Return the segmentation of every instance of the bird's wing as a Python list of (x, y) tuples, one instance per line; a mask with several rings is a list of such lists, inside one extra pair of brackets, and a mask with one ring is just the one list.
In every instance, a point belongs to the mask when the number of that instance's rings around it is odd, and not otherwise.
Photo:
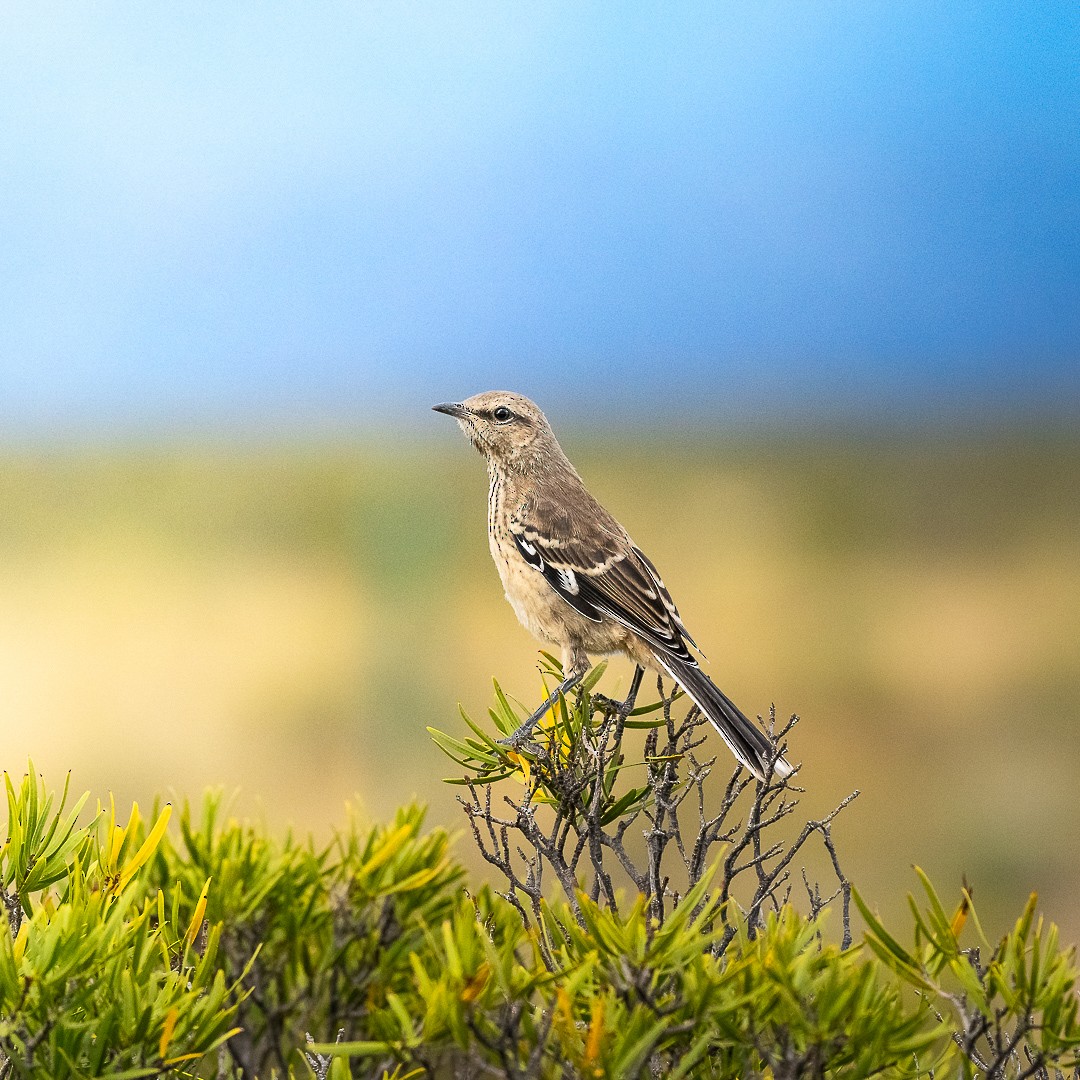
[(667, 655), (697, 666), (686, 645), (694, 645), (664, 584), (652, 563), (623, 533), (592, 517), (574, 521), (574, 530), (559, 530), (569, 535), (553, 535), (533, 518), (511, 522), (510, 530), (519, 551), (527, 563), (541, 574), (551, 587), (583, 616), (598, 623), (607, 616), (624, 626)]

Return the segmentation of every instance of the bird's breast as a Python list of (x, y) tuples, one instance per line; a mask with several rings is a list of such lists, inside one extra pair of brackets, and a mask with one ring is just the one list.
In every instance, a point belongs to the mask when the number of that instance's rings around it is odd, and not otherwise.
[(564, 647), (572, 643), (598, 654), (626, 651), (626, 632), (619, 624), (605, 618), (600, 624), (586, 619), (555, 591), (543, 576), (523, 558), (511, 534), (509, 515), (501, 512), (503, 495), (493, 491), (490, 506), (494, 512), (489, 517), (489, 547), (501, 579), (506, 597), (522, 625), (539, 640)]
[(543, 641), (562, 644), (566, 636), (564, 624), (560, 620), (555, 604), (564, 604), (539, 573), (525, 562), (511, 534), (507, 486), (497, 475), (493, 475), (489, 497), (488, 516), (489, 548), (499, 573), (506, 597), (522, 625), (532, 634)]

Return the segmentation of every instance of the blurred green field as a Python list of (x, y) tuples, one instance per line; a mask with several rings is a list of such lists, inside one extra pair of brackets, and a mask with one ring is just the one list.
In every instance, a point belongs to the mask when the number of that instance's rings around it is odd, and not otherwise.
[[(5, 451), (0, 457), (0, 761), (20, 773), (28, 756), (55, 783), (71, 767), (76, 787), (144, 799), (161, 790), (194, 795), (208, 784), (241, 789), (238, 806), (270, 822), (325, 834), (349, 798), (377, 818), (414, 792), (430, 803), (432, 820), (461, 826), (452, 789), (438, 783), (449, 767), (425, 734), (427, 724), (454, 730), (458, 700), (474, 715), (486, 711), (492, 674), (523, 700), (537, 698), (536, 646), (514, 620), (486, 551), (484, 466), (455, 432), (403, 453), (388, 443), (262, 446), (188, 445)], [(1035, 887), (1049, 913), (1076, 940), (1080, 931), (1080, 438), (1032, 433), (990, 437), (654, 439), (602, 444), (568, 434), (563, 441), (592, 487), (660, 567), (719, 684), (749, 712), (800, 713), (791, 756), (805, 763), (806, 810), (822, 813), (855, 786), (864, 792), (836, 832), (847, 871), (868, 897), (895, 914), (918, 862), (946, 892), (966, 871), (983, 914), (995, 926)], [(614, 692), (629, 673), (616, 665), (608, 683)]]

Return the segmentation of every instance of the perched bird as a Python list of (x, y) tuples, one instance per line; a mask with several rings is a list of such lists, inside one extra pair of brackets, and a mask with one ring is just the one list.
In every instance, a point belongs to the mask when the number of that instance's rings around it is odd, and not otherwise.
[(791, 774), (791, 765), (776, 756), (768, 737), (704, 674), (688, 647), (697, 648), (657, 570), (614, 517), (593, 498), (562, 449), (541, 409), (527, 397), (493, 390), (456, 403), (435, 404), (434, 410), (454, 417), (476, 448), (486, 457), (490, 480), (488, 511), (489, 545), (508, 599), (522, 624), (536, 637), (561, 648), (565, 681), (506, 742), (519, 746), (556, 699), (577, 684), (589, 670), (589, 654), (624, 654), (637, 664), (625, 710), (630, 711), (646, 667), (672, 677), (714, 725), (740, 763), (761, 780), (770, 769), (781, 779)]

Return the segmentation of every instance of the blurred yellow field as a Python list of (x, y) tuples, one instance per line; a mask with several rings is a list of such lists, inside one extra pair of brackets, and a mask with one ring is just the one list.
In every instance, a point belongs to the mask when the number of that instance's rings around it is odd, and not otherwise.
[[(537, 698), (536, 645), (515, 622), (488, 558), (484, 526), (486, 478), (480, 460), (450, 434), (401, 457), (391, 445), (187, 446), (8, 452), (0, 462), (0, 748), (5, 768), (21, 773), (28, 755), (56, 783), (70, 767), (76, 787), (143, 800), (160, 791), (194, 795), (207, 784), (240, 789), (239, 808), (325, 835), (349, 798), (375, 818), (415, 792), (431, 805), (431, 819), (460, 826), (452, 789), (438, 783), (451, 767), (427, 738), (426, 725), (454, 730), (457, 703), (484, 716), (494, 675), (522, 700)], [(800, 713), (791, 756), (802, 762), (808, 812), (822, 813), (855, 786), (864, 792), (836, 831), (847, 870), (868, 897), (894, 910), (918, 861), (944, 889), (966, 872), (990, 921), (1037, 887), (1049, 915), (1080, 936), (1080, 866), (1075, 847), (1080, 754), (1080, 439), (1013, 435), (995, 440), (765, 438), (593, 445), (570, 434), (564, 441), (591, 486), (660, 567), (719, 684), (748, 712)], [(629, 673), (616, 665), (606, 680), (614, 692)]]

